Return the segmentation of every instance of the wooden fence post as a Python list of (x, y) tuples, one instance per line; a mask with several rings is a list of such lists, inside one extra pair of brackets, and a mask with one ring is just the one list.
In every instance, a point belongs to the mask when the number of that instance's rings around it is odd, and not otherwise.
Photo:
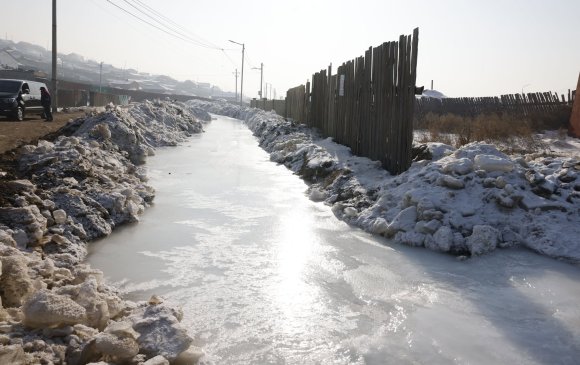
[(580, 99), (578, 96), (580, 92), (580, 73), (579, 76), (574, 100), (572, 108), (572, 111), (569, 124), (569, 134), (576, 138), (580, 138)]

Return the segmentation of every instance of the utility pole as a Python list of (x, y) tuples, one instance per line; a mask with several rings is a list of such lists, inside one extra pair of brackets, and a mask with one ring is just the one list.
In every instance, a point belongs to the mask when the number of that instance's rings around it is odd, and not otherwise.
[(244, 70), (244, 62), (245, 44), (243, 43), (239, 43), (232, 40), (228, 40), (231, 42), (242, 46), (242, 63), (241, 76), (240, 95), (240, 106), (244, 105), (243, 104), (243, 90)]
[(243, 89), (244, 71), (244, 58), (245, 48), (245, 44), (242, 44), (242, 68), (241, 73), (240, 92), (240, 106), (243, 106)]
[(58, 99), (57, 76), (57, 1), (53, 0), (52, 3), (52, 81), (52, 103), (53, 111), (57, 113), (58, 103)]
[(100, 65), (100, 76), (99, 89), (99, 93), (102, 93), (102, 74), (103, 62), (101, 62)]
[(262, 65), (258, 68), (255, 67), (251, 69), (260, 69), (261, 73), (260, 89), (259, 94), (261, 100), (263, 97), (263, 91), (262, 87), (263, 83), (263, 63), (260, 64)]
[(527, 85), (523, 85), (521, 90), (521, 94), (524, 95), (524, 89), (532, 84), (525, 84)]
[(238, 83), (238, 77), (239, 73), (236, 67), (234, 74), (235, 76), (235, 98), (237, 101), (238, 95), (237, 87)]

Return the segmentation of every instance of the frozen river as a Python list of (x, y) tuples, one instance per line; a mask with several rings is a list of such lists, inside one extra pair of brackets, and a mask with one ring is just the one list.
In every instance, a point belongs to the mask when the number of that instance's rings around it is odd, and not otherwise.
[(249, 130), (235, 119), (219, 117), (206, 127), (206, 132), (180, 147), (160, 150), (148, 163), (151, 181), (157, 192), (155, 203), (143, 216), (141, 223), (121, 228), (104, 240), (93, 243), (88, 261), (122, 289), (130, 299), (146, 299), (154, 292), (183, 307), (185, 325), (212, 362), (219, 364), (578, 364), (580, 360), (580, 268), (520, 250), (499, 250), (487, 256), (463, 261), (426, 250), (399, 246), (352, 228), (336, 219), (327, 205), (310, 201), (305, 195), (306, 185), (284, 167), (271, 162)]

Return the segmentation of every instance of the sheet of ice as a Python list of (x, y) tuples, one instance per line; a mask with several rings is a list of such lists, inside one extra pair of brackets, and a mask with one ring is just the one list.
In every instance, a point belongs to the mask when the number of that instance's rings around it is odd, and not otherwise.
[[(473, 229), (477, 226), (493, 227), (498, 230), (498, 243), (484, 242), (485, 247), (499, 247), (523, 246), (552, 257), (580, 263), (580, 155), (577, 148), (580, 144), (575, 141), (566, 142), (567, 154), (550, 157), (540, 153), (523, 156), (507, 156), (492, 145), (483, 143), (472, 143), (457, 149), (445, 145), (432, 143), (427, 144), (434, 159), (415, 162), (409, 170), (398, 176), (391, 176), (383, 170), (377, 162), (352, 155), (347, 147), (336, 144), (330, 138), (321, 138), (317, 132), (303, 125), (288, 121), (274, 114), (224, 103), (211, 103), (194, 101), (190, 104), (217, 113), (242, 118), (258, 138), (262, 147), (271, 154), (272, 160), (281, 163), (307, 180), (316, 191), (315, 197), (326, 196), (326, 204), (333, 205), (333, 212), (340, 218), (367, 231), (393, 237), (397, 242), (414, 246), (422, 246), (459, 255), (488, 252), (474, 249), (466, 242), (474, 242)], [(381, 229), (383, 222), (390, 223), (402, 210), (414, 205), (418, 211), (415, 229), (402, 228), (395, 230)], [(431, 232), (425, 232), (424, 226), (433, 219), (452, 230), (453, 241), (438, 245)]]
[[(580, 272), (577, 267), (515, 248), (465, 260), (397, 244), (354, 228), (336, 219), (329, 205), (310, 201), (305, 194), (307, 186), (283, 166), (270, 162), (268, 154), (257, 147), (257, 141), (239, 121), (219, 117), (208, 126), (205, 133), (190, 140), (185, 146), (161, 150), (149, 160), (151, 183), (157, 190), (155, 205), (145, 212), (139, 225), (125, 227), (94, 246), (89, 259), (93, 267), (101, 268), (132, 297), (148, 298), (151, 293), (156, 293), (183, 307), (184, 322), (214, 364), (417, 364), (574, 364), (580, 356), (580, 285)], [(467, 193), (462, 207), (466, 216), (479, 214), (480, 206), (470, 206)], [(330, 154), (340, 162), (348, 155), (342, 146), (335, 146), (336, 150)], [(447, 190), (424, 190), (434, 200), (445, 198)], [(349, 159), (355, 172), (360, 165)], [(394, 179), (383, 172), (382, 179)], [(389, 198), (381, 201), (388, 206)]]

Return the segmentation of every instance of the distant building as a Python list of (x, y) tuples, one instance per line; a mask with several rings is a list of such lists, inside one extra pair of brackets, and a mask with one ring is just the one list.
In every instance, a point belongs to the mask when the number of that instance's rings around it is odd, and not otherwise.
[(141, 88), (139, 83), (135, 81), (119, 81), (113, 80), (108, 83), (110, 87), (119, 89), (130, 90), (140, 90)]

